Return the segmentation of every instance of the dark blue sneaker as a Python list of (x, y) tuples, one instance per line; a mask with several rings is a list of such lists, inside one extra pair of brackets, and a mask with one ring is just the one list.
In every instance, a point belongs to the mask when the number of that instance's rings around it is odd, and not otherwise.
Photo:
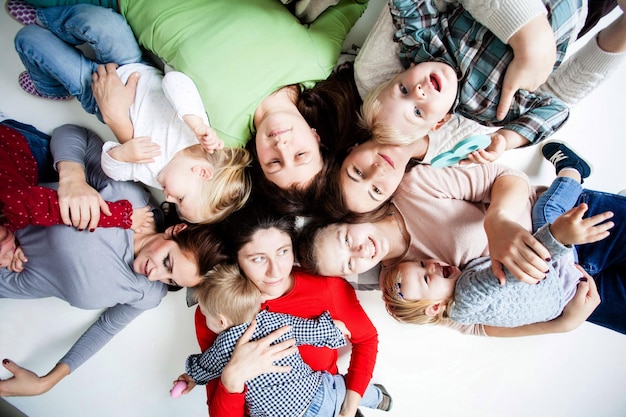
[(541, 152), (546, 159), (555, 166), (557, 175), (563, 168), (572, 168), (577, 170), (580, 174), (582, 179), (589, 177), (593, 169), (590, 163), (583, 158), (564, 142), (556, 140), (551, 140), (543, 143), (541, 147)]

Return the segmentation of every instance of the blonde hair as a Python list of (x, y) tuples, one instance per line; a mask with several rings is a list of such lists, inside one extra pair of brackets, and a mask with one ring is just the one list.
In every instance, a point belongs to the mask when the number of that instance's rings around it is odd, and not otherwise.
[(203, 224), (217, 223), (244, 206), (250, 195), (252, 188), (251, 178), (247, 168), (251, 163), (250, 153), (245, 148), (225, 148), (212, 153), (204, 152), (206, 158), (213, 166), (213, 177), (208, 181), (203, 181), (199, 192), (202, 199), (201, 209), (198, 213), (198, 217), (206, 220), (199, 222)]
[(261, 300), (260, 290), (248, 279), (242, 275), (237, 264), (218, 264), (205, 275), (205, 279), (194, 290), (194, 295), (199, 304), (206, 313), (214, 316), (223, 315), (236, 324), (246, 323), (251, 321), (259, 311)]
[[(403, 298), (399, 290), (398, 284), (402, 278), (402, 272), (400, 268), (401, 263), (388, 268), (385, 272), (382, 282), (382, 297), (387, 311), (393, 318), (400, 322), (412, 324), (444, 324), (448, 322), (447, 309), (453, 299), (431, 300), (407, 300)], [(436, 315), (430, 316), (426, 314), (426, 309), (438, 303), (445, 303)]]
[(423, 135), (408, 135), (402, 133), (394, 127), (380, 121), (379, 116), (383, 109), (381, 103), (378, 99), (382, 91), (394, 82), (394, 78), (382, 83), (368, 93), (363, 102), (359, 116), (359, 122), (362, 127), (370, 131), (372, 135), (372, 139), (379, 144), (398, 145), (407, 145), (415, 142), (423, 137)]

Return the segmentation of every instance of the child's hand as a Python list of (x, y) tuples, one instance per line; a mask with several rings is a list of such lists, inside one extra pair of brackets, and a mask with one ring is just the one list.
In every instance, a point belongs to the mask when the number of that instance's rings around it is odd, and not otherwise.
[(174, 382), (173, 380), (173, 384), (175, 384), (179, 381), (185, 381), (187, 385), (187, 388), (182, 391), (183, 395), (187, 394), (194, 388), (195, 388), (196, 384), (194, 381), (188, 374), (184, 373), (179, 376)]
[(610, 235), (608, 231), (614, 226), (614, 222), (605, 220), (613, 218), (613, 213), (609, 211), (601, 213), (591, 217), (583, 219), (583, 216), (588, 208), (587, 204), (583, 203), (575, 207), (558, 217), (550, 227), (550, 231), (556, 240), (565, 245), (583, 244), (595, 242), (603, 239)]
[(205, 151), (212, 153), (216, 150), (221, 149), (224, 147), (223, 141), (219, 139), (216, 131), (205, 123), (201, 117), (191, 114), (183, 115), (183, 120), (191, 129)]
[(131, 218), (132, 223), (131, 228), (135, 233), (142, 233), (146, 234), (150, 232), (156, 232), (156, 227), (154, 219), (154, 214), (151, 210), (150, 206), (145, 206), (145, 207), (134, 209)]
[(12, 257), (11, 263), (8, 267), (9, 270), (15, 272), (20, 272), (24, 270), (24, 265), (28, 260), (21, 247), (19, 245), (15, 250), (13, 254), (13, 259)]
[(111, 157), (117, 161), (141, 164), (154, 162), (154, 158), (161, 154), (159, 145), (151, 141), (151, 137), (136, 137), (119, 146), (114, 147), (108, 152)]
[(212, 128), (206, 125), (202, 125), (202, 130), (193, 130), (200, 143), (205, 151), (212, 153), (216, 150), (223, 149), (224, 145), (223, 141), (219, 139), (216, 131)]
[(341, 331), (346, 339), (350, 339), (351, 337), (351, 333), (348, 329), (343, 321), (333, 319), (333, 322), (336, 327)]
[(491, 144), (487, 147), (470, 153), (467, 158), (459, 162), (459, 165), (464, 165), (472, 163), (481, 164), (487, 164), (495, 161), (503, 154), (506, 149), (506, 139), (500, 132), (495, 132), (490, 135), (491, 139)]

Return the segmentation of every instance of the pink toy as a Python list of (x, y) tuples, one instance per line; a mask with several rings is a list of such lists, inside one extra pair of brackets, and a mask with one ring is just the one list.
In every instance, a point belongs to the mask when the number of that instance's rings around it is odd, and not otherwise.
[(187, 384), (185, 380), (180, 380), (175, 383), (173, 387), (170, 391), (170, 396), (175, 399), (181, 396), (183, 391), (187, 388)]

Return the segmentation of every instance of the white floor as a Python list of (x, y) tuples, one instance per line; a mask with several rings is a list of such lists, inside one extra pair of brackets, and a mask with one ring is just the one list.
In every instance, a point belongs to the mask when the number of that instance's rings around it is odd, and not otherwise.
[[(587, 323), (569, 334), (515, 339), (494, 339), (463, 336), (446, 329), (409, 326), (396, 323), (386, 314), (378, 291), (359, 292), (359, 297), (379, 331), (381, 343), (373, 381), (383, 383), (394, 397), (394, 408), (389, 414), (364, 409), (365, 416), (410, 416), (421, 415), (503, 417), (558, 416), (581, 417), (593, 416), (620, 417), (626, 415), (626, 336)], [(39, 397), (7, 398), (9, 402), (31, 417), (66, 416), (140, 416), (161, 417), (177, 415), (194, 417), (206, 415), (204, 391), (200, 388), (180, 400), (171, 400), (168, 395), (171, 382), (182, 370), (186, 356), (197, 351), (193, 326), (193, 310), (185, 307), (183, 291), (167, 296), (159, 307), (142, 315), (94, 357), (50, 392)], [(0, 300), (0, 358), (7, 357), (39, 373), (48, 371), (99, 313), (74, 309), (55, 299), (26, 301)], [(626, 188), (626, 150), (621, 125), (626, 118), (622, 97), (626, 91), (626, 67), (625, 63), (623, 68), (572, 111), (570, 120), (555, 137), (569, 141), (593, 162), (596, 170), (585, 186), (613, 192)], [(21, 91), (17, 84), (17, 76), (23, 69), (11, 43), (19, 25), (0, 12), (0, 86), (0, 111), (10, 117), (33, 125), (46, 132), (63, 123), (75, 123), (92, 127), (106, 139), (112, 138), (106, 127), (84, 112), (76, 101), (61, 103), (34, 98)], [(554, 178), (551, 166), (540, 158), (537, 147), (508, 152), (502, 161), (527, 171), (535, 184), (547, 184)], [(370, 8), (346, 44), (361, 42), (382, 4), (382, 0), (370, 0)], [(342, 355), (342, 367), (347, 363), (348, 353)], [(0, 369), (0, 379), (10, 375)]]

